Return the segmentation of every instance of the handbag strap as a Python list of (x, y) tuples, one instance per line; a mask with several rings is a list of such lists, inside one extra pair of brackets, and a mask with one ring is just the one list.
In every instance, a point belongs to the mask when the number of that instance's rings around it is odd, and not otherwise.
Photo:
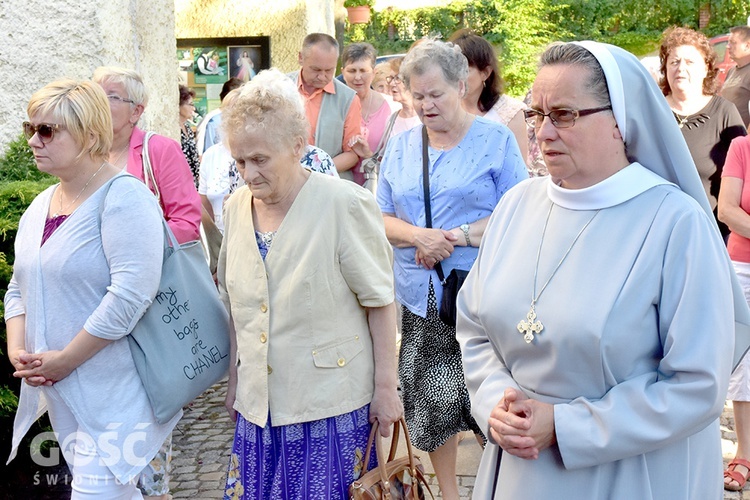
[[(369, 464), (373, 443), (377, 443), (379, 442), (379, 439), (376, 441), (379, 424), (377, 420), (376, 420), (372, 427), (365, 454), (363, 464), (363, 470), (366, 471)], [(388, 461), (392, 461), (395, 457), (397, 449), (400, 432), (400, 425), (393, 425), (393, 435), (389, 452)], [(376, 456), (377, 454), (377, 444), (376, 445)], [(380, 461), (379, 456), (378, 459)]]
[(374, 157), (378, 158), (383, 155), (386, 146), (394, 124), (399, 112), (395, 111), (390, 117), (385, 130), (381, 138)]
[(156, 133), (150, 131), (145, 134), (142, 151), (142, 158), (144, 183), (155, 195), (161, 207), (161, 196), (150, 159), (148, 148), (149, 139)]
[[(403, 429), (407, 452), (409, 467), (412, 477), (416, 478), (416, 462), (413, 451), (407, 426), (403, 416), (393, 424), (393, 431), (390, 449), (387, 460), (378, 436), (379, 423), (377, 420), (373, 423), (363, 463), (362, 474), (367, 472), (373, 444), (375, 448), (378, 461), (378, 467), (381, 483), (384, 484), (388, 483), (388, 478), (387, 463), (394, 460), (398, 444), (400, 432), (399, 428)], [(417, 488), (412, 488), (412, 500), (417, 500)], [(391, 492), (387, 491), (388, 495)]]
[[(377, 169), (385, 151), (390, 134), (398, 114), (398, 111), (392, 114), (387, 123), (386, 128), (374, 153), (370, 158), (364, 159), (361, 161), (360, 171), (366, 174), (376, 174), (375, 170)], [(366, 160), (375, 160), (376, 163), (371, 162)], [(365, 177), (374, 179), (377, 177), (369, 177)]]
[[(164, 234), (164, 244), (165, 258), (170, 248), (176, 251), (180, 250), (181, 246), (171, 229), (167, 223), (165, 217), (160, 217), (162, 222)], [(105, 206), (106, 199), (113, 183), (117, 181), (118, 179), (131, 177), (141, 182), (137, 178), (127, 173), (123, 173), (112, 178), (107, 186), (99, 207), (99, 213), (98, 225), (101, 233), (102, 216)]]
[[(432, 221), (430, 195), (429, 178), (429, 167), (428, 142), (427, 129), (423, 124), (422, 129), (422, 152), (423, 174), (423, 181), (424, 199), (426, 222), (426, 228), (432, 228)], [(437, 262), (434, 267), (438, 274), (439, 279), (442, 284), (445, 280), (445, 278), (442, 267), (440, 262)]]

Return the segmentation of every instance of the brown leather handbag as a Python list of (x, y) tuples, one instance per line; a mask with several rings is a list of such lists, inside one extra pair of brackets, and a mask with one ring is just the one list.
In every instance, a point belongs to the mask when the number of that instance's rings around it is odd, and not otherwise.
[[(373, 424), (364, 459), (363, 471), (367, 471), (372, 448), (374, 443), (379, 465), (352, 483), (349, 488), (350, 499), (358, 500), (424, 500), (427, 492), (432, 500), (434, 497), (424, 477), (424, 468), (419, 459), (414, 455), (405, 421), (403, 417), (394, 423), (390, 451), (386, 459), (378, 432), (378, 421)], [(407, 449), (407, 456), (395, 458), (399, 440), (400, 428), (403, 428)]]

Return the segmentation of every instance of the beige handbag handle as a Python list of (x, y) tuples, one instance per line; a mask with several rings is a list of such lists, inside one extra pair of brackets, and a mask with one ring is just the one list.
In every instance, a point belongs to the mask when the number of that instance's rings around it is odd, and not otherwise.
[[(373, 444), (375, 442), (376, 455), (378, 459), (378, 468), (381, 480), (384, 487), (384, 494), (386, 499), (390, 499), (390, 485), (388, 479), (386, 464), (394, 459), (398, 444), (399, 434), (399, 427), (403, 428), (406, 443), (409, 467), (412, 477), (416, 480), (417, 476), (416, 471), (416, 464), (406, 422), (403, 416), (393, 424), (393, 432), (390, 449), (387, 461), (378, 436), (379, 422), (376, 420), (373, 424), (369, 438), (363, 465), (363, 473), (368, 470), (370, 455)], [(417, 488), (411, 488), (412, 499), (416, 500)]]
[(154, 172), (152, 167), (148, 150), (148, 141), (155, 133), (150, 131), (145, 134), (142, 151), (143, 162), (142, 160), (143, 168), (144, 183), (156, 196), (160, 206), (161, 206), (161, 198), (159, 189), (156, 181)]

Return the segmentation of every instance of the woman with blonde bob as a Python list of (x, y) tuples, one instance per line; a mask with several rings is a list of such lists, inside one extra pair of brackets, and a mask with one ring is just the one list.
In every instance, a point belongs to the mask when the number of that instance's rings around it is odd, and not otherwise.
[(382, 435), (389, 435), (389, 426), (403, 413), (396, 389), (396, 332), (391, 252), (374, 198), (362, 187), (299, 167), (308, 135), (304, 107), (293, 83), (277, 70), (263, 71), (242, 88), (241, 94), (224, 113), (222, 137), (226, 140), (246, 185), (237, 189), (225, 206), (225, 232), (218, 265), (219, 291), (230, 313), (232, 349), (226, 407), (237, 425), (224, 498), (348, 498), (348, 487), (362, 472), (362, 460), (373, 421), (379, 422)]
[(73, 475), (72, 498), (141, 499), (133, 481), (180, 418), (160, 426), (155, 420), (125, 338), (152, 301), (157, 291), (162, 264), (163, 232), (157, 201), (139, 180), (121, 172), (108, 161), (112, 138), (112, 124), (107, 96), (98, 84), (67, 79), (51, 83), (33, 95), (28, 106), (29, 121), (23, 127), (39, 169), (61, 180), (40, 194), (22, 216), (16, 238), (14, 272), (4, 300), (9, 358), (15, 369), (14, 376), (24, 379), (15, 422), (11, 458), (34, 420), (46, 410)]

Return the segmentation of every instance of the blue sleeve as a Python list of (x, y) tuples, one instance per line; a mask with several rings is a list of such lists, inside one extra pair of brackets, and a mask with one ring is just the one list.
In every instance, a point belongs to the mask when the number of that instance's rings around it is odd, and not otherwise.
[(498, 168), (493, 171), (492, 174), (496, 187), (498, 200), (511, 188), (522, 181), (530, 177), (516, 141), (510, 130), (506, 128), (504, 140), (504, 148), (505, 153), (503, 162), (498, 164)]
[(205, 131), (204, 141), (202, 154), (210, 147), (214, 145), (220, 141), (218, 133), (219, 125), (220, 122), (213, 118), (207, 123)]

